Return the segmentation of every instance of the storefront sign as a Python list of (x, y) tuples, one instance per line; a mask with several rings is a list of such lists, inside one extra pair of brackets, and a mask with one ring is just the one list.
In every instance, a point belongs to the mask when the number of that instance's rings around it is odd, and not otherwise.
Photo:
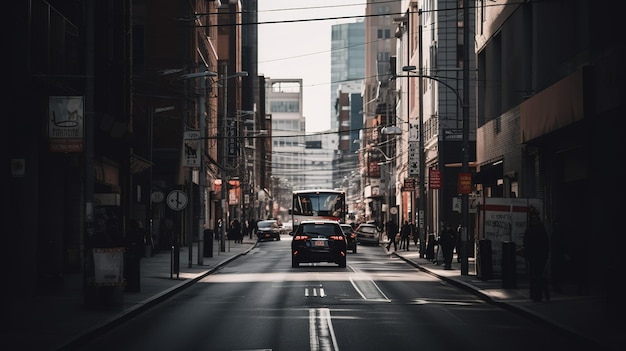
[(441, 189), (441, 171), (437, 169), (430, 169), (429, 172), (429, 189)]
[(472, 174), (470, 173), (459, 173), (458, 176), (458, 193), (461, 194), (470, 194), (472, 191)]

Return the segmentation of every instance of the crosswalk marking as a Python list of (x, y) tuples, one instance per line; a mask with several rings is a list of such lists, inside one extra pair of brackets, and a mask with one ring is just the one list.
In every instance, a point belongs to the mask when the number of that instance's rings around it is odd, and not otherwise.
[(304, 293), (305, 297), (309, 297), (312, 296), (316, 297), (317, 296), (322, 297), (322, 298), (326, 296), (324, 289), (325, 288), (320, 287), (320, 288), (311, 288), (306, 287), (304, 290)]

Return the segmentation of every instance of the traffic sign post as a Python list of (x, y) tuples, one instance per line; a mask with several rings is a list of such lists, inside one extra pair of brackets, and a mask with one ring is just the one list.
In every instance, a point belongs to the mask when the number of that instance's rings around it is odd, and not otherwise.
[[(188, 202), (188, 198), (186, 193), (180, 190), (173, 190), (167, 195), (166, 202), (169, 208), (175, 211), (181, 211), (186, 208)], [(176, 238), (171, 248), (171, 263), (170, 278), (173, 278), (173, 274), (176, 273), (176, 278), (179, 279), (179, 269), (180, 263), (178, 238)], [(181, 213), (181, 219), (182, 217), (182, 211)]]

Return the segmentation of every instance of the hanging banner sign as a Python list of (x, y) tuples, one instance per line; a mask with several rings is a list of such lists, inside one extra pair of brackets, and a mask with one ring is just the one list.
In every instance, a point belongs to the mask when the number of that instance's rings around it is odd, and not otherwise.
[(472, 174), (470, 173), (459, 173), (458, 176), (458, 193), (461, 194), (470, 194), (472, 191)]
[(435, 169), (430, 169), (429, 172), (429, 189), (441, 189), (441, 170)]
[(409, 167), (408, 169), (409, 177), (419, 177), (419, 146), (417, 141), (409, 141), (408, 151)]

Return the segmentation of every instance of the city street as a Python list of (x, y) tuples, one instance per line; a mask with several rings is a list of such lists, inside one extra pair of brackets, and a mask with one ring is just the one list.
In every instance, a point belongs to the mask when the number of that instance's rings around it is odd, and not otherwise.
[(344, 269), (332, 264), (313, 264), (290, 268), (290, 237), (284, 235), (282, 241), (262, 242), (246, 255), (214, 272), (166, 301), (82, 346), (84, 350), (115, 350), (160, 349), (193, 350), (378, 350), (386, 349), (407, 350), (417, 347), (435, 350), (466, 349), (500, 350), (520, 350), (556, 347), (576, 350), (577, 345), (560, 334), (556, 334), (517, 314), (491, 305), (471, 294), (417, 269), (395, 256), (386, 254), (379, 246), (360, 246), (357, 254), (348, 253), (348, 267)]

